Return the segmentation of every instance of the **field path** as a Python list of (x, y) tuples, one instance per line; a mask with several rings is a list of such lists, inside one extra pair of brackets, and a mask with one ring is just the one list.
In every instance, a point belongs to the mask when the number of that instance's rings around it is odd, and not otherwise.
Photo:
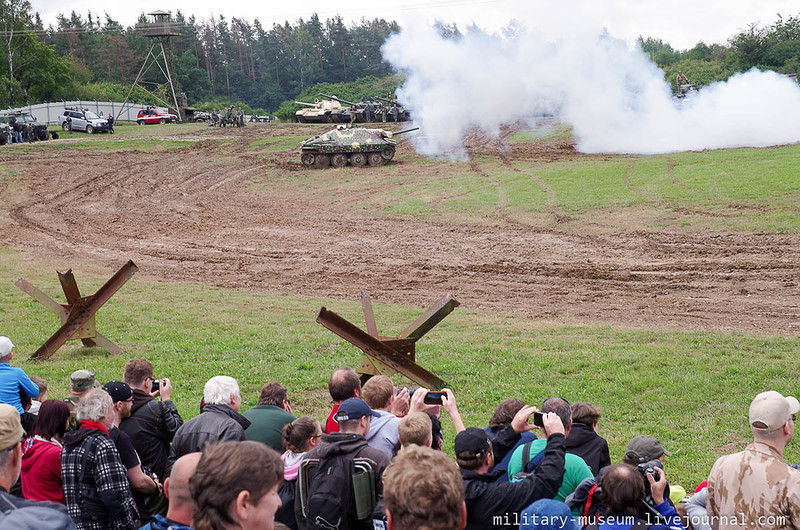
[[(203, 140), (193, 146), (159, 153), (82, 151), (79, 172), (72, 156), (54, 156), (52, 151), (0, 149), (0, 165), (18, 171), (14, 187), (0, 183), (0, 245), (17, 249), (34, 259), (39, 256), (60, 260), (65, 268), (83, 261), (107, 263), (110, 273), (130, 258), (141, 268), (138, 277), (285, 294), (355, 300), (363, 287), (378, 301), (423, 306), (451, 291), (467, 310), (488, 310), (571, 323), (601, 323), (661, 329), (703, 329), (789, 336), (800, 336), (800, 237), (793, 235), (709, 232), (685, 233), (642, 231), (608, 235), (569, 233), (506, 222), (508, 199), (498, 181), (489, 179), (499, 192), (499, 223), (477, 224), (425, 218), (377, 216), (351, 206), (354, 199), (369, 194), (369, 189), (357, 185), (327, 191), (311, 190), (305, 195), (255, 193), (247, 182), (270, 167), (302, 175), (296, 152), (264, 155), (247, 149), (248, 141), (290, 131), (251, 126), (244, 130), (194, 132)], [(503, 154), (512, 169), (515, 161), (569, 155), (566, 147), (546, 146), (546, 152), (512, 150)], [(399, 152), (397, 165), (406, 163), (414, 179), (425, 177), (425, 171), (441, 171), (441, 165), (415, 166), (403, 161), (411, 152)], [(383, 168), (364, 168), (377, 184)], [(559, 215), (557, 200), (548, 193), (549, 210)], [(224, 134), (236, 141), (222, 144), (210, 136)]]

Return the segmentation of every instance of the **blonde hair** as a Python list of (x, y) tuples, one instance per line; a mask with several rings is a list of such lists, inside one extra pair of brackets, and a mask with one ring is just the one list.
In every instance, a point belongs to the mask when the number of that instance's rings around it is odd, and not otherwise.
[(463, 481), (458, 466), (444, 453), (427, 447), (411, 446), (402, 450), (391, 462), (383, 474), (384, 508), (391, 516), (394, 528), (401, 530), (453, 530), (461, 527), (462, 519), (462, 509), (465, 499)]
[(402, 446), (415, 445), (424, 446), (428, 440), (432, 440), (432, 423), (430, 417), (425, 412), (416, 412), (401, 419), (398, 425), (398, 438)]
[(384, 375), (377, 375), (370, 378), (363, 386), (361, 390), (361, 398), (373, 409), (381, 409), (387, 406), (390, 399), (396, 391), (394, 384), (390, 378)]

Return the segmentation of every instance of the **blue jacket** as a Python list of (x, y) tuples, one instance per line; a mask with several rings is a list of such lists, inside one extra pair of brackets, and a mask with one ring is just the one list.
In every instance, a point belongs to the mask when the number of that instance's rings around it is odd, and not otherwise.
[(139, 528), (139, 530), (192, 530), (191, 526), (184, 525), (168, 519), (161, 515), (155, 514), (151, 522)]
[(39, 395), (39, 389), (37, 385), (33, 383), (24, 371), (19, 368), (10, 366), (8, 363), (0, 363), (0, 403), (5, 403), (16, 407), (20, 415), (24, 412), (20, 398), (20, 390), (21, 388), (24, 392), (33, 399)]

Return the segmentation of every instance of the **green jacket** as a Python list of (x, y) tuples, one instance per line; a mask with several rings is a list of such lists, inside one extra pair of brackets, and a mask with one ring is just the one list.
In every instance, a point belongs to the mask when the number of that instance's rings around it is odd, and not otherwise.
[[(567, 495), (573, 492), (583, 480), (594, 476), (589, 467), (581, 457), (570, 453), (565, 454), (565, 472), (562, 483), (554, 500), (564, 501)], [(524, 445), (520, 445), (513, 453), (508, 466), (508, 476), (510, 481), (514, 482), (513, 477), (522, 470), (522, 458)], [(542, 439), (538, 439), (531, 442), (530, 458), (532, 459), (545, 448), (547, 441)]]
[(281, 408), (273, 405), (258, 405), (243, 413), (243, 416), (249, 420), (252, 424), (245, 430), (245, 434), (248, 440), (252, 440), (259, 441), (281, 453), (285, 450), (283, 446), (281, 433), (284, 426), (296, 419), (294, 415), (285, 411)]

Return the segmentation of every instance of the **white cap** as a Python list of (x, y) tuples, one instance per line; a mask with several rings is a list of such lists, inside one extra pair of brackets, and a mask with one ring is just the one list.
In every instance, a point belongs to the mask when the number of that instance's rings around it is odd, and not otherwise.
[(9, 338), (4, 336), (0, 336), (0, 358), (4, 357), (10, 354), (14, 346), (12, 342)]

